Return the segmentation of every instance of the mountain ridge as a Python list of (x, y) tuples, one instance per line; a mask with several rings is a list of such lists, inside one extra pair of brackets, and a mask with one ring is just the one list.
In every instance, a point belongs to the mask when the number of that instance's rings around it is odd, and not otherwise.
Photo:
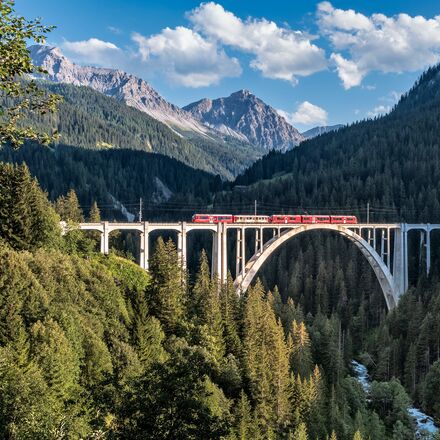
[(336, 125), (326, 126), (317, 126), (305, 131), (301, 133), (302, 135), (305, 139), (309, 139), (329, 132), (338, 130), (345, 126), (342, 124), (334, 124)]
[(176, 132), (176, 128), (182, 131), (192, 131), (200, 135), (209, 137), (209, 130), (177, 106), (168, 102), (147, 82), (133, 75), (118, 69), (112, 69), (99, 67), (81, 66), (70, 61), (58, 47), (54, 47), (42, 45), (32, 45), (28, 49), (34, 63), (44, 68), (47, 72), (44, 78), (54, 82), (58, 82), (81, 86), (88, 86), (106, 95), (124, 102), (128, 105), (146, 113), (168, 126)]

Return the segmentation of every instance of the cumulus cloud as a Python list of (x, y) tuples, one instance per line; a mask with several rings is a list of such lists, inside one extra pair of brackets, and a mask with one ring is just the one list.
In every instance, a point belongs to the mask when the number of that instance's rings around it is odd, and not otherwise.
[(237, 59), (229, 56), (214, 42), (208, 40), (195, 31), (185, 27), (180, 26), (174, 29), (166, 28), (158, 34), (147, 37), (135, 32), (132, 37), (137, 44), (142, 61), (154, 70), (163, 72), (171, 82), (188, 87), (201, 87), (216, 84), (223, 78), (241, 75), (241, 68)]
[(328, 38), (335, 51), (331, 57), (343, 85), (347, 89), (361, 84), (364, 77), (371, 71), (391, 72), (398, 73), (405, 71), (414, 71), (425, 68), (429, 65), (436, 63), (440, 60), (440, 16), (428, 19), (421, 16), (412, 17), (403, 13), (390, 17), (383, 14), (373, 14), (369, 17), (350, 9), (346, 10), (334, 8), (331, 3), (326, 1), (318, 4), (318, 24), (322, 35)]
[(324, 50), (312, 43), (312, 37), (300, 31), (295, 31), (284, 27), (280, 27), (275, 23), (264, 18), (260, 19), (250, 18), (243, 20), (223, 8), (219, 3), (203, 3), (188, 14), (188, 18), (193, 24), (196, 31), (222, 44), (241, 51), (252, 54), (254, 58), (251, 62), (251, 67), (260, 71), (265, 77), (289, 81), (293, 84), (297, 84), (297, 76), (306, 76), (326, 68), (326, 62)]
[(299, 104), (295, 112), (291, 113), (282, 110), (278, 110), (278, 113), (287, 120), (290, 124), (294, 125), (299, 124), (306, 126), (327, 125), (328, 118), (328, 114), (326, 110), (307, 101), (305, 101)]
[(367, 116), (370, 118), (373, 118), (384, 115), (390, 112), (392, 108), (390, 105), (378, 105), (380, 106), (376, 106), (373, 110), (367, 112)]
[(101, 66), (109, 66), (114, 65), (115, 57), (117, 58), (122, 55), (121, 49), (114, 44), (110, 42), (103, 41), (96, 38), (89, 38), (91, 39), (80, 41), (65, 41), (60, 45), (68, 55), (69, 57), (78, 62), (85, 62)]

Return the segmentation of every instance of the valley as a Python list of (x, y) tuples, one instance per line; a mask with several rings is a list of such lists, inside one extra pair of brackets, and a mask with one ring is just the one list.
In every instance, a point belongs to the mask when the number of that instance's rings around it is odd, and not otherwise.
[[(148, 38), (132, 32), (131, 37), (143, 50), (128, 57), (125, 47), (96, 39), (47, 45), (44, 36), (54, 29), (15, 16), (14, 4), (0, 4), (0, 74), (0, 438), (15, 440), (41, 439), (274, 440), (438, 440), (440, 413), (440, 64), (432, 64), (385, 114), (342, 125), (335, 124), (324, 109), (301, 98), (315, 114), (300, 114), (301, 103), (298, 99), (291, 113), (279, 109), (284, 101), (278, 81), (289, 86), (289, 96), (302, 93), (297, 83), (310, 75), (340, 75), (345, 94), (370, 74), (368, 69), (354, 71), (355, 57), (349, 60), (316, 46), (331, 32), (330, 20), (336, 20), (340, 36), (371, 27), (375, 18), (337, 9), (326, 2), (319, 4), (318, 24), (323, 30), (318, 38), (271, 21), (253, 18), (241, 19), (214, 2), (200, 5), (186, 14), (187, 26), (168, 27)], [(296, 44), (329, 62), (318, 74), (307, 66), (297, 72), (277, 70)], [(171, 78), (185, 78), (187, 88), (200, 84), (207, 88), (187, 96), (204, 96), (181, 107), (164, 98), (173, 89), (163, 86)], [(161, 77), (105, 67), (108, 52), (152, 69), (160, 65)], [(251, 73), (243, 68), (250, 85), (272, 84), (274, 98), (264, 101), (236, 76), (248, 60)], [(205, 86), (212, 63), (219, 75), (222, 62), (236, 67)], [(76, 61), (93, 47), (96, 62)], [(355, 93), (375, 93), (375, 86), (366, 84)], [(190, 67), (203, 69), (190, 78)], [(112, 29), (113, 38), (128, 38)], [(222, 17), (234, 25), (221, 27)], [(309, 91), (313, 102), (319, 94)]]

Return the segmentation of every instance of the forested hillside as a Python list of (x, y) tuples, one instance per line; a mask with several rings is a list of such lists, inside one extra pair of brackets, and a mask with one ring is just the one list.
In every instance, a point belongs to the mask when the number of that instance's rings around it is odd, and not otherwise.
[(306, 210), (312, 212), (327, 212), (332, 208), (349, 210), (360, 215), (365, 219), (365, 207), (368, 202), (377, 208), (372, 217), (373, 221), (387, 220), (417, 222), (440, 222), (440, 141), (439, 137), (440, 115), (440, 66), (427, 71), (418, 82), (389, 115), (373, 120), (363, 121), (302, 143), (300, 147), (284, 154), (272, 153), (257, 162), (236, 179), (235, 185), (251, 186), (215, 197), (219, 205), (228, 202), (249, 204), (256, 199), (269, 210)]
[[(408, 93), (402, 97), (395, 109), (387, 116), (373, 120), (360, 122), (303, 143), (299, 148), (286, 154), (272, 153), (256, 163), (235, 181), (232, 190), (217, 195), (215, 201), (220, 206), (228, 203), (250, 207), (253, 199), (259, 200), (260, 212), (341, 212), (357, 214), (361, 220), (366, 221), (366, 204), (371, 203), (370, 221), (440, 222), (440, 66), (428, 70)], [(337, 313), (348, 326), (353, 335), (355, 351), (362, 353), (377, 380), (391, 380), (394, 376), (403, 383), (413, 399), (440, 422), (440, 352), (439, 348), (440, 332), (438, 315), (440, 296), (439, 284), (440, 268), (440, 236), (432, 232), (433, 265), (428, 279), (424, 269), (424, 251), (416, 234), (410, 235), (410, 290), (403, 298), (398, 308), (385, 318), (385, 311), (377, 300), (377, 284), (368, 267), (362, 267), (335, 238), (318, 234), (291, 245), (273, 257), (261, 274), (269, 288), (278, 283), (284, 298), (290, 297), (310, 307)], [(363, 297), (360, 304), (355, 298), (359, 294)], [(338, 268), (345, 268), (341, 277)], [(348, 307), (339, 309), (344, 302)]]
[[(233, 185), (223, 184), (218, 176), (194, 169), (176, 159), (214, 171), (230, 178), (248, 160), (253, 160), (252, 152), (236, 147), (230, 165), (218, 167), (230, 159), (231, 147), (185, 141), (148, 117), (89, 90), (65, 86), (43, 85), (66, 95), (58, 116), (51, 118), (34, 116), (56, 110), (57, 97), (39, 90), (39, 84), (21, 80), (25, 75), (43, 73), (29, 60), (28, 41), (42, 42), (51, 28), (15, 15), (13, 2), (0, 3), (1, 26), (6, 38), (0, 39), (1, 66), (0, 97), (8, 106), (0, 114), (0, 142), (15, 146), (0, 149), (0, 438), (15, 440), (48, 439), (277, 440), (414, 440), (415, 424), (408, 412), (412, 397), (439, 421), (440, 417), (439, 234), (432, 238), (433, 255), (431, 276), (424, 275), (423, 244), (411, 235), (411, 288), (395, 311), (388, 314), (374, 274), (356, 248), (337, 235), (317, 233), (296, 238), (272, 255), (253, 286), (238, 297), (231, 276), (223, 286), (210, 273), (210, 236), (189, 240), (192, 261), (183, 269), (174, 242), (166, 237), (158, 237), (151, 250), (148, 273), (129, 260), (137, 253), (138, 234), (112, 234), (110, 255), (100, 255), (97, 231), (80, 232), (76, 225), (85, 218), (94, 222), (115, 217), (113, 207), (121, 202), (137, 208), (140, 196), (145, 200), (144, 218), (188, 219), (194, 207), (225, 212), (248, 212), (256, 199), (260, 212), (348, 212), (360, 215), (367, 202), (374, 208), (370, 220), (439, 221), (439, 68), (429, 70), (389, 116), (357, 124), (304, 143), (299, 149), (283, 155), (271, 154), (244, 173)], [(353, 357), (367, 363), (374, 380), (366, 392), (349, 368)], [(72, 145), (41, 146), (23, 143), (28, 139), (50, 143), (49, 128), (58, 128)], [(157, 153), (161, 149), (173, 159)]]
[[(194, 169), (178, 161), (162, 155), (124, 149), (91, 150), (83, 148), (61, 145), (53, 147), (44, 147), (37, 145), (26, 145), (17, 150), (5, 147), (0, 149), (0, 161), (19, 163), (26, 163), (32, 174), (37, 177), (42, 187), (48, 192), (49, 198), (53, 200), (68, 192), (71, 188), (75, 190), (83, 207), (87, 211), (93, 201), (97, 202), (105, 219), (123, 218), (116, 201), (120, 202), (131, 212), (138, 212), (140, 197), (144, 202), (144, 219), (174, 218), (177, 214), (173, 208), (175, 206), (182, 206), (182, 201), (191, 204), (207, 203), (212, 193), (221, 188), (221, 179), (206, 172)], [(191, 211), (184, 214), (190, 218)], [(166, 207), (160, 207), (165, 202)]]
[(63, 100), (56, 113), (49, 116), (38, 116), (30, 113), (28, 119), (23, 120), (22, 125), (30, 123), (40, 130), (49, 131), (56, 129), (60, 136), (59, 142), (62, 144), (97, 149), (126, 148), (160, 153), (178, 160), (195, 168), (218, 174), (224, 178), (231, 179), (262, 155), (264, 151), (232, 138), (226, 142), (220, 138), (202, 137), (194, 137), (190, 141), (149, 115), (87, 87), (82, 87), (65, 84), (54, 84), (43, 81), (40, 85), (49, 91), (62, 96)]
[[(346, 364), (352, 356), (350, 339), (343, 336), (339, 316), (326, 317), (323, 313), (309, 314), (291, 300), (283, 304), (277, 291), (266, 292), (259, 282), (239, 299), (230, 282), (221, 288), (210, 278), (208, 260), (201, 252), (198, 274), (189, 280), (177, 263), (177, 252), (173, 243), (158, 239), (148, 275), (133, 263), (114, 255), (104, 257), (94, 252), (94, 236), (87, 237), (73, 229), (63, 237), (59, 234), (59, 217), (25, 167), (0, 164), (1, 285), (0, 344), (0, 434), (3, 438), (30, 439), (78, 438), (183, 439), (333, 439), (412, 439), (413, 425), (406, 411), (409, 401), (402, 386), (396, 381), (375, 383), (368, 401), (356, 380), (347, 376)], [(73, 198), (56, 205), (73, 225), (81, 211)], [(384, 397), (391, 406), (383, 406)]]

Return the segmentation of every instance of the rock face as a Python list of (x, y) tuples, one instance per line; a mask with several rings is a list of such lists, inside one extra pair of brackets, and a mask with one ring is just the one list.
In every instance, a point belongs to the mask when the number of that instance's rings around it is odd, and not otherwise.
[(345, 125), (339, 124), (331, 126), (321, 126), (315, 127), (302, 133), (303, 137), (306, 139), (310, 139), (317, 136), (333, 131), (335, 131), (343, 127)]
[(210, 132), (209, 128), (205, 126), (194, 118), (187, 112), (168, 102), (144, 80), (120, 70), (77, 65), (64, 56), (59, 48), (42, 45), (33, 45), (29, 49), (34, 64), (41, 66), (49, 73), (43, 77), (55, 82), (67, 83), (79, 86), (88, 86), (104, 94), (124, 102), (128, 105), (146, 113), (167, 125), (171, 128), (180, 132), (194, 132), (201, 135), (209, 136)]
[(247, 90), (240, 90), (225, 98), (220, 98), (212, 100), (206, 99), (190, 104), (183, 108), (201, 122), (223, 133), (240, 139), (268, 150), (276, 150), (285, 151), (298, 145), (304, 138), (297, 129), (292, 126), (271, 107)]

